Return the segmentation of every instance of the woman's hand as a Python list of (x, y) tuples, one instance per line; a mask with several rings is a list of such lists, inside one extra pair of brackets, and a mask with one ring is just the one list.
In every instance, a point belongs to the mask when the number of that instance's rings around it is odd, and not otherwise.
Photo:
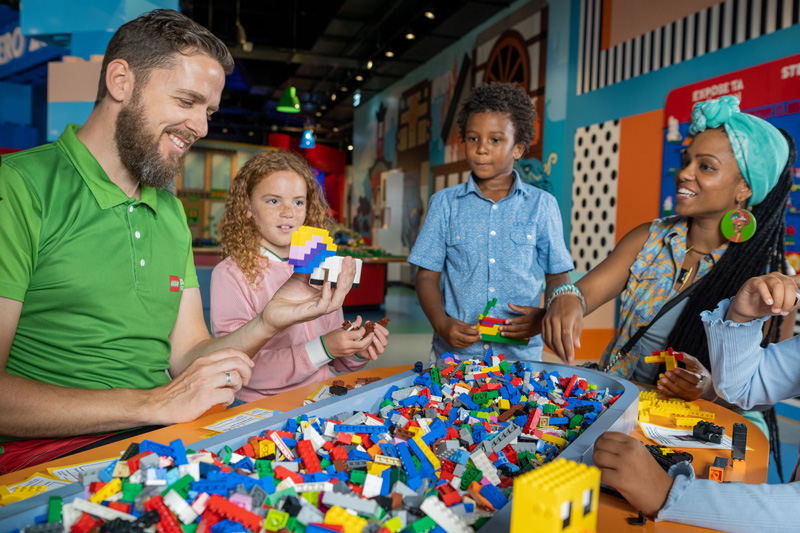
[(688, 401), (692, 401), (710, 392), (713, 387), (712, 381), (710, 377), (710, 373), (698, 359), (688, 354), (684, 354), (684, 361), (686, 369), (679, 368), (665, 372), (663, 377), (659, 379), (657, 386), (658, 390), (668, 395), (683, 399)]
[(761, 317), (772, 315), (787, 315), (794, 309), (798, 302), (798, 284), (800, 284), (800, 275), (789, 276), (776, 272), (753, 278), (745, 282), (735, 296), (729, 308), (726, 319), (739, 323), (748, 322)]
[(518, 339), (530, 338), (541, 333), (542, 329), (542, 320), (545, 314), (544, 308), (522, 306), (510, 303), (508, 305), (511, 310), (522, 315), (520, 316), (505, 320), (505, 325), (501, 325), (499, 329), (501, 336)]
[(594, 465), (601, 470), (601, 481), (619, 491), (632, 506), (651, 517), (656, 515), (665, 504), (674, 480), (663, 470), (642, 443), (631, 436), (615, 432), (606, 432), (597, 439), (594, 446), (593, 457)]
[(580, 300), (577, 296), (566, 294), (552, 300), (542, 322), (542, 335), (544, 343), (569, 365), (574, 359), (574, 348), (580, 348), (580, 338), (583, 326), (583, 308)]

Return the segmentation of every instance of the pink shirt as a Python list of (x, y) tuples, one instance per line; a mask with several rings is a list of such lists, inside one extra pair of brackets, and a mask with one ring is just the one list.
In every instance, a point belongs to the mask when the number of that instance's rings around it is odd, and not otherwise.
[[(325, 356), (320, 341), (321, 335), (340, 328), (343, 321), (343, 312), (339, 310), (311, 321), (294, 325), (279, 333), (265, 344), (253, 359), (255, 364), (249, 384), (236, 394), (237, 399), (249, 402), (335, 377), (331, 364), (336, 371), (343, 372), (358, 370), (367, 363), (354, 358), (338, 358), (332, 361)], [(272, 257), (257, 290), (254, 290), (232, 258), (228, 257), (217, 265), (212, 272), (210, 301), (212, 334), (218, 336), (232, 332), (251, 320), (263, 309), (277, 290), (293, 273), (292, 266)]]

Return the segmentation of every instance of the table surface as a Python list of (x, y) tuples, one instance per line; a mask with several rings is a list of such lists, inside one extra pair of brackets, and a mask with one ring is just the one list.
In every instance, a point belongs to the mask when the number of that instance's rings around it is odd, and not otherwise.
[[(318, 389), (321, 384), (317, 383), (230, 409), (214, 408), (195, 421), (167, 427), (101, 447), (8, 474), (0, 477), (0, 485), (11, 485), (21, 482), (37, 472), (46, 472), (47, 468), (73, 465), (118, 457), (130, 443), (139, 442), (145, 438), (162, 443), (168, 443), (180, 437), (187, 444), (215, 434), (203, 427), (255, 408), (278, 410), (285, 412), (302, 406), (305, 398)], [(765, 435), (751, 423), (739, 415), (721, 406), (698, 399), (701, 409), (715, 413), (715, 423), (724, 427), (727, 435), (732, 435), (733, 422), (746, 423), (748, 430), (748, 443), (747, 460), (744, 467), (728, 468), (725, 474), (725, 480), (744, 482), (754, 484), (767, 482), (769, 447)], [(624, 530), (652, 532), (699, 531), (711, 531), (701, 528), (666, 522), (654, 522), (650, 519), (645, 526), (630, 526), (625, 519), (638, 514), (626, 501), (601, 493), (598, 517), (598, 532), (613, 532)], [(367, 369), (339, 376), (323, 383), (330, 385), (334, 379), (340, 379), (350, 385), (355, 385), (357, 379), (363, 377), (389, 377), (412, 368), (411, 366), (396, 366), (373, 369)], [(708, 469), (717, 455), (729, 457), (730, 453), (724, 450), (687, 449), (694, 457), (693, 465), (698, 478), (708, 478)], [(642, 442), (651, 443), (637, 426), (631, 434)], [(650, 421), (655, 424), (668, 426), (668, 420), (653, 416)]]

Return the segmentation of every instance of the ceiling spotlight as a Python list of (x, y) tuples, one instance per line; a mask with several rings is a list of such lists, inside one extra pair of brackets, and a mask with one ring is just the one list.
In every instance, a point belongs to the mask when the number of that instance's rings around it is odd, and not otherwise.
[(390, 50), (388, 50), (385, 52), (385, 56), (390, 58), (394, 57), (394, 53)]
[(254, 131), (249, 131), (248, 134), (248, 136), (252, 136), (251, 137), (255, 135)]
[(222, 128), (222, 130), (221, 130), (223, 134), (228, 133), (228, 128)]
[(340, 90), (344, 92), (348, 91), (348, 87), (344, 86), (343, 86), (339, 88), (341, 89)]
[(317, 111), (315, 114), (315, 116), (320, 117), (322, 116), (322, 112), (321, 111)]
[(324, 111), (325, 109), (326, 111), (327, 107), (326, 105), (322, 105), (321, 104), (320, 109)]
[(337, 97), (336, 93), (333, 93), (331, 96), (331, 100), (334, 101), (335, 101)]
[(335, 133), (339, 131), (339, 128), (334, 126), (332, 129), (333, 132)]
[(353, 149), (353, 145), (351, 144), (347, 146), (347, 150), (350, 151), (354, 150)]
[(371, 69), (373, 66), (373, 62), (374, 61), (370, 60), (366, 63), (366, 68), (369, 69)]
[(434, 20), (435, 18), (435, 14), (431, 11), (425, 11), (424, 14), (424, 16), (430, 20)]
[(415, 39), (415, 35), (411, 32), (410, 32), (406, 34), (405, 37), (407, 40), (411, 40)]
[(363, 76), (359, 75), (356, 75), (355, 78), (356, 81), (360, 81), (359, 82), (364, 80)]

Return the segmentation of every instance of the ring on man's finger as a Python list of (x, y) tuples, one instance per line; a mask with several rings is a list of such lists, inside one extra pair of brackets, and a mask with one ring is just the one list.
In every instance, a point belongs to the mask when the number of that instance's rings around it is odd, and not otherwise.
[(232, 383), (231, 373), (229, 372), (225, 372), (226, 380), (226, 386), (230, 386)]
[(703, 374), (698, 381), (697, 385), (700, 386), (704, 386), (707, 381), (709, 375)]

